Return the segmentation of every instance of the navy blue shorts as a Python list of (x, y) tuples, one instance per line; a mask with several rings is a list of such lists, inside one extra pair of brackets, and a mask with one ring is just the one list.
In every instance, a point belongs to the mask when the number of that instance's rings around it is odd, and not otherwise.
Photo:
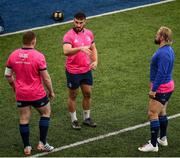
[(162, 104), (165, 105), (166, 101), (167, 103), (170, 98), (173, 92), (168, 92), (170, 93), (156, 93), (155, 99), (154, 97), (153, 99), (158, 101)]
[(20, 107), (32, 106), (36, 108), (39, 108), (44, 106), (48, 104), (49, 100), (47, 96), (46, 94), (46, 96), (38, 100), (32, 101), (18, 101), (16, 102), (17, 106), (17, 107), (22, 108)]
[(74, 74), (70, 73), (66, 70), (67, 86), (67, 87), (71, 89), (75, 89), (79, 88), (80, 85), (84, 84), (89, 85), (93, 85), (93, 81), (92, 72), (90, 71), (87, 72), (82, 74)]

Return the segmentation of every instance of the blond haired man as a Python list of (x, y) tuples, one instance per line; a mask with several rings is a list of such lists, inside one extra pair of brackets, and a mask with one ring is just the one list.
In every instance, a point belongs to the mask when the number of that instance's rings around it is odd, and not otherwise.
[[(168, 124), (168, 120), (166, 114), (166, 110), (169, 98), (170, 98), (174, 90), (174, 82), (172, 78), (172, 75), (174, 63), (174, 52), (171, 46), (172, 42), (172, 30), (167, 27), (163, 26), (161, 27), (160, 27), (156, 34), (155, 43), (159, 45), (159, 49), (155, 52), (152, 58), (150, 66), (150, 78), (151, 86), (149, 94), (149, 99), (148, 116), (150, 121), (151, 139), (148, 143), (138, 148), (139, 151), (146, 152), (156, 152), (159, 150), (158, 145), (158, 143), (163, 146), (167, 146), (168, 144), (166, 133), (167, 128)], [(158, 139), (158, 135), (160, 129), (160, 136)]]

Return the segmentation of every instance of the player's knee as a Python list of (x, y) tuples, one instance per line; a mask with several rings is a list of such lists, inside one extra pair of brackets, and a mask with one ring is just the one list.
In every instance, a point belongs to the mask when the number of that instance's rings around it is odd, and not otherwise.
[(30, 116), (28, 115), (21, 115), (20, 118), (20, 124), (28, 124), (30, 119)]
[(89, 99), (91, 98), (91, 92), (87, 92), (83, 94), (84, 98)]
[(47, 108), (43, 113), (42, 116), (45, 117), (50, 117), (51, 113), (51, 108)]
[(75, 100), (77, 96), (77, 93), (74, 92), (69, 94), (69, 98), (72, 100)]
[(151, 121), (151, 119), (155, 119), (158, 118), (158, 113), (154, 111), (150, 110), (148, 112), (148, 117)]
[(51, 110), (48, 110), (44, 111), (41, 115), (41, 117), (50, 117), (51, 113)]
[(42, 117), (50, 117), (51, 113), (51, 107), (49, 102), (48, 104), (41, 109), (39, 111)]

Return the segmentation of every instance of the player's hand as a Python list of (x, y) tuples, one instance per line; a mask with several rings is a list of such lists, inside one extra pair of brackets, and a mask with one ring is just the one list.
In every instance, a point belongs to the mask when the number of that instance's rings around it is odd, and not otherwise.
[(55, 98), (55, 94), (56, 93), (53, 92), (49, 93), (49, 98), (52, 100), (56, 99)]
[(91, 51), (90, 46), (84, 46), (80, 48), (80, 50), (88, 55), (91, 55), (92, 53), (92, 49)]
[(156, 94), (156, 93), (157, 92), (150, 91), (148, 95), (150, 96), (148, 97), (152, 99), (155, 98)]
[(91, 63), (90, 66), (91, 70), (96, 70), (97, 66), (97, 61), (95, 61)]

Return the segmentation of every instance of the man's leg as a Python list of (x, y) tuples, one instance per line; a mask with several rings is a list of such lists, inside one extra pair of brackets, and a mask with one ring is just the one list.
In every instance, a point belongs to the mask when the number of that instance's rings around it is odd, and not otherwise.
[(70, 114), (71, 118), (71, 120), (72, 122), (76, 120), (77, 120), (76, 111), (76, 98), (78, 94), (78, 89), (69, 89), (68, 102), (68, 110)]
[(84, 120), (88, 118), (90, 118), (90, 113), (91, 99), (91, 90), (92, 92), (91, 87), (92, 86), (83, 84), (82, 83), (81, 88), (83, 96), (83, 99), (82, 104), (84, 112), (83, 113), (83, 118)]
[(91, 99), (92, 86), (91, 85), (83, 84), (82, 83), (81, 88), (83, 96), (82, 107), (83, 105), (83, 116), (84, 122), (83, 122), (84, 124), (92, 127), (96, 127), (97, 126), (96, 123), (93, 122), (90, 116)]
[(78, 89), (71, 89), (69, 88), (68, 103), (68, 109), (71, 119), (72, 124), (72, 128), (77, 129), (77, 130), (81, 129), (80, 124), (79, 126), (78, 120), (76, 114), (76, 98), (78, 94)]
[(168, 121), (166, 113), (166, 110), (168, 102), (166, 102), (166, 103), (163, 107), (159, 115), (160, 129), (160, 138), (158, 138), (158, 143), (164, 146), (167, 146), (168, 145), (167, 138), (167, 131)]
[(170, 93), (165, 93), (162, 95), (160, 95), (159, 99), (161, 99), (163, 106), (159, 114), (160, 130), (160, 138), (158, 138), (158, 143), (163, 146), (167, 146), (168, 145), (166, 133), (167, 131), (168, 121), (166, 113), (166, 109), (168, 104), (168, 100), (169, 100), (172, 94), (172, 92), (168, 92)]
[(37, 148), (39, 149), (37, 150), (46, 151), (51, 151), (55, 148), (53, 147), (48, 144), (46, 139), (47, 139), (48, 130), (49, 126), (50, 118), (51, 111), (50, 102), (47, 103), (47, 104), (41, 107), (37, 108), (36, 108), (40, 114), (41, 116), (39, 122), (40, 137), (40, 141)]
[(150, 99), (149, 104), (148, 116), (150, 121), (151, 138), (151, 144), (155, 147), (157, 144), (157, 139), (160, 126), (159, 120), (158, 116), (163, 106), (160, 102), (152, 99)]
[(80, 75), (76, 74), (72, 74), (67, 71), (66, 72), (67, 83), (68, 91), (68, 100), (67, 105), (68, 103), (68, 109), (71, 119), (71, 124), (73, 129), (77, 129), (77, 130), (81, 129), (81, 127), (78, 122), (78, 120), (76, 114), (76, 98), (78, 94), (80, 84), (79, 80), (80, 82)]
[(158, 116), (163, 106), (160, 102), (153, 99), (151, 99), (149, 100), (148, 115), (150, 122), (151, 139), (149, 143), (144, 145), (144, 146), (138, 148), (140, 151), (147, 152), (151, 151), (156, 152), (158, 151), (157, 140), (159, 130), (160, 126), (159, 120)]
[(29, 122), (31, 114), (31, 107), (29, 106), (25, 106), (27, 107), (18, 107), (19, 115), (20, 115), (19, 126), (20, 133), (23, 141), (24, 147), (24, 152), (26, 155), (30, 155), (31, 153), (31, 148), (29, 140), (29, 133), (30, 135), (29, 126)]
[(44, 143), (42, 144), (46, 144), (46, 139), (48, 131), (49, 126), (50, 118), (51, 111), (50, 102), (48, 102), (47, 105), (46, 105), (42, 107), (36, 108), (38, 112), (39, 112), (41, 117), (40, 118), (39, 123), (40, 137), (40, 141)]

